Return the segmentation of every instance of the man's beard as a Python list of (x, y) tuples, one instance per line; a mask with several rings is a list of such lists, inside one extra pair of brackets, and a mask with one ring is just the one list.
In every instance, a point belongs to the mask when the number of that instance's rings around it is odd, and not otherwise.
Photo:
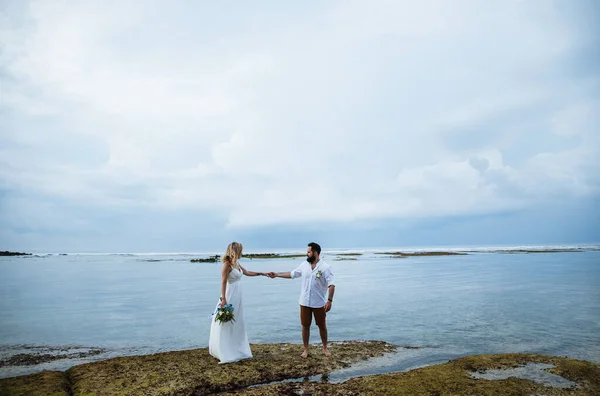
[(316, 261), (316, 257), (314, 256), (312, 256), (308, 257), (307, 255), (307, 261), (312, 264), (313, 263)]

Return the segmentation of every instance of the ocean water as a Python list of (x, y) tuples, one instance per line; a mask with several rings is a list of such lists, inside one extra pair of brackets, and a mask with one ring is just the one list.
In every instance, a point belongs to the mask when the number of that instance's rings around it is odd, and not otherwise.
[[(327, 317), (330, 340), (382, 340), (402, 346), (398, 352), (338, 373), (338, 379), (371, 373), (397, 371), (443, 362), (460, 356), (485, 353), (528, 352), (571, 357), (600, 363), (600, 252), (595, 245), (591, 251), (535, 254), (494, 252), (488, 248), (473, 249), (469, 255), (390, 258), (365, 249), (357, 260), (339, 261), (335, 251), (325, 251), (322, 257), (332, 266), (337, 283), (333, 307)], [(219, 297), (220, 263), (191, 263), (189, 259), (203, 255), (185, 254), (72, 254), (0, 258), (0, 360), (13, 354), (44, 347), (72, 350), (103, 347), (107, 352), (90, 357), (65, 359), (32, 366), (0, 366), (0, 378), (50, 369), (65, 369), (74, 364), (118, 356), (207, 347), (211, 316)], [(243, 277), (242, 281), (248, 334), (251, 343), (301, 342), (298, 302), (300, 280)], [(242, 265), (253, 271), (288, 271), (300, 264), (303, 258), (290, 259), (242, 260)], [(313, 325), (310, 342), (319, 343), (318, 329)]]

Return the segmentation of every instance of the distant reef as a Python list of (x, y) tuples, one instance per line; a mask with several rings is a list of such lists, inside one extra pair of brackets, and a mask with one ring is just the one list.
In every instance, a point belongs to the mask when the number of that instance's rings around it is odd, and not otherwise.
[(525, 249), (503, 250), (497, 250), (492, 252), (506, 254), (541, 253), (559, 253), (580, 252), (584, 252), (588, 250), (592, 250), (594, 249), (572, 248), (564, 248), (562, 249)]
[(0, 256), (27, 256), (32, 254), (30, 253), (16, 252), (6, 251), (0, 251)]
[(210, 256), (206, 258), (196, 258), (189, 260), (192, 262), (218, 262), (220, 258), (220, 255), (213, 255), (215, 256)]
[(306, 254), (288, 254), (266, 253), (255, 253), (253, 254), (244, 254), (242, 258), (253, 259), (266, 259), (287, 258), (293, 258), (306, 257)]
[(425, 256), (447, 256), (462, 255), (466, 255), (467, 253), (458, 252), (438, 251), (414, 252), (401, 252), (395, 251), (393, 252), (377, 252), (374, 254), (387, 255), (393, 257), (413, 257), (418, 256), (416, 257)]
[[(307, 256), (304, 254), (288, 254), (266, 253), (252, 253), (248, 254), (243, 254), (242, 259), (279, 259), (296, 258), (303, 257)], [(206, 258), (196, 258), (189, 260), (192, 262), (219, 262), (221, 255), (213, 255), (215, 256), (210, 256)]]

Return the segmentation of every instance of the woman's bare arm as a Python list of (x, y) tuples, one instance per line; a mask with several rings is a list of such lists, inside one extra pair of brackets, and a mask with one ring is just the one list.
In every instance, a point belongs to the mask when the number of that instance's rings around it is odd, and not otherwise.
[(220, 299), (221, 303), (221, 307), (222, 307), (227, 304), (226, 297), (226, 288), (228, 275), (231, 271), (231, 266), (227, 263), (223, 263), (222, 271), (221, 288), (221, 297)]
[(241, 268), (244, 275), (249, 276), (262, 276), (266, 274), (262, 272), (258, 272), (250, 271), (246, 270), (243, 266), (240, 265), (240, 269)]

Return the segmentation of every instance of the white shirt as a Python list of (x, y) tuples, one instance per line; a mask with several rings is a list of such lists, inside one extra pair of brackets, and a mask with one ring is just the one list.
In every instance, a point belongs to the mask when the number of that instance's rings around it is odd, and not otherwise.
[(324, 306), (328, 298), (328, 287), (334, 284), (333, 274), (329, 265), (320, 259), (313, 270), (309, 262), (305, 261), (290, 273), (292, 278), (302, 277), (302, 282), (299, 303), (301, 305), (313, 308), (320, 308)]

